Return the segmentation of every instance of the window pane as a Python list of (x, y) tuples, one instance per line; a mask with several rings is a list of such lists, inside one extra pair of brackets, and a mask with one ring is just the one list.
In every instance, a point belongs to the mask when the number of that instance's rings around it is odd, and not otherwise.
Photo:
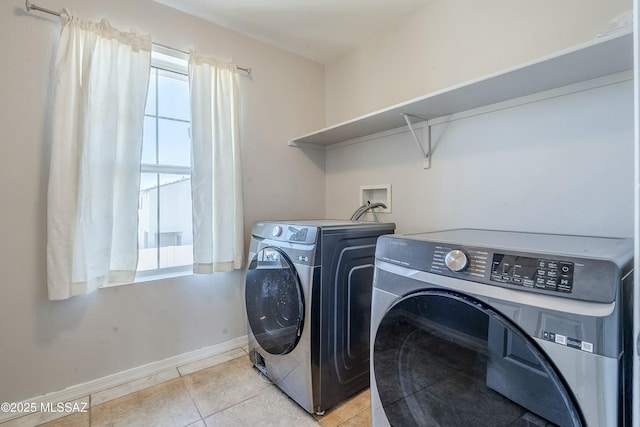
[(150, 173), (141, 173), (141, 181), (139, 207), (139, 214), (138, 237), (139, 250), (138, 271), (150, 270), (158, 268), (158, 252), (156, 239), (158, 226), (158, 174)]
[[(140, 192), (138, 241), (139, 245), (139, 258), (138, 271), (151, 275), (164, 272), (176, 266), (179, 271), (192, 264), (191, 192), (189, 171), (191, 162), (190, 141), (190, 102), (186, 60), (167, 57), (163, 59), (155, 50), (152, 54), (152, 66), (145, 115), (142, 154), (142, 168)], [(183, 69), (184, 73), (162, 69), (168, 64)]]
[(160, 70), (158, 77), (158, 116), (184, 120), (190, 120), (190, 108), (188, 80), (187, 76), (171, 72)]
[(156, 114), (156, 69), (152, 68), (150, 74), (149, 87), (147, 97), (147, 101), (145, 110), (145, 114), (154, 115)]
[(193, 244), (192, 234), (191, 181), (189, 176), (170, 174), (160, 174), (160, 180), (162, 184), (160, 188), (160, 223), (158, 240), (160, 248), (160, 268), (182, 266), (192, 264), (193, 260), (192, 248)]
[(145, 117), (144, 121), (143, 140), (142, 154), (142, 158), (141, 162), (148, 164), (156, 164), (157, 161), (156, 156), (156, 121), (154, 117)]
[(159, 137), (159, 164), (179, 166), (190, 166), (190, 150), (189, 123), (175, 121), (173, 120), (159, 119), (158, 127)]

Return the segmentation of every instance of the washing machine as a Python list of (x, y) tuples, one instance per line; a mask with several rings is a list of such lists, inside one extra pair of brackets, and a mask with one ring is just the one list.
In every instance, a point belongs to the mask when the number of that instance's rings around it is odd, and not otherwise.
[(379, 239), (376, 254), (371, 326), (371, 392), (373, 426), (576, 426), (609, 427), (626, 425), (631, 416), (631, 371), (632, 355), (631, 330), (633, 279), (632, 275), (633, 241), (629, 239), (587, 237), (466, 229), (409, 235), (384, 236)]
[(264, 221), (253, 224), (245, 285), (245, 299), (248, 324), (248, 346), (250, 359), (256, 368), (308, 412), (319, 414), (369, 385), (369, 345), (371, 298), (376, 240), (379, 236), (394, 232), (394, 223), (370, 223), (336, 220), (282, 222)]

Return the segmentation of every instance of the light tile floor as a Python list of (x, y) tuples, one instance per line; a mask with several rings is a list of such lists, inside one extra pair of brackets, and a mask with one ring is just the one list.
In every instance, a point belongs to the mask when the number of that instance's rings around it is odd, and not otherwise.
[(68, 427), (166, 426), (171, 427), (256, 426), (302, 426), (347, 427), (371, 425), (369, 390), (364, 391), (346, 402), (330, 410), (322, 417), (310, 415), (276, 387), (263, 378), (252, 366), (245, 350), (238, 349), (174, 369), (170, 369), (150, 377), (100, 392), (79, 400), (78, 404), (87, 403), (88, 411), (57, 418), (61, 414), (49, 413), (35, 413), (1, 423), (0, 427), (23, 427), (27, 426)]

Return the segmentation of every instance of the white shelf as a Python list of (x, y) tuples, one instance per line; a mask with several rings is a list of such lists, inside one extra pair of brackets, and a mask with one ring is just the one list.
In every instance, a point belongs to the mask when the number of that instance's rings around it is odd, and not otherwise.
[(597, 39), (592, 42), (548, 56), (528, 64), (487, 76), (420, 97), (290, 140), (289, 146), (307, 146), (312, 145), (326, 146), (405, 126), (406, 122), (402, 114), (407, 114), (428, 120), (532, 94), (631, 70), (633, 69), (633, 33), (626, 32), (620, 35)]

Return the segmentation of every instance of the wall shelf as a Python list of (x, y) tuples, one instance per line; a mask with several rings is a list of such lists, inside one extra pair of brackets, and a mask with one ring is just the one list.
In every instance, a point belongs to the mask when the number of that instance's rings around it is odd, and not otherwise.
[(327, 146), (381, 132), (407, 126), (404, 114), (423, 119), (424, 121), (532, 94), (627, 71), (633, 70), (633, 35), (630, 31), (618, 35), (600, 38), (593, 41), (540, 59), (533, 62), (448, 88), (361, 116), (290, 140), (289, 146), (326, 148)]

